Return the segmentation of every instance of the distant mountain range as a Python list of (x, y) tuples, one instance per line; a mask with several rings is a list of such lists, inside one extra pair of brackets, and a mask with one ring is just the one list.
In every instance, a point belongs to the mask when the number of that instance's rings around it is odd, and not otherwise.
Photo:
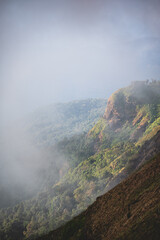
[(34, 142), (36, 145), (44, 147), (45, 146), (52, 146), (56, 142), (61, 140), (65, 137), (70, 137), (76, 134), (79, 134), (84, 132), (88, 132), (95, 124), (103, 114), (106, 106), (107, 100), (105, 99), (87, 99), (85, 100), (81, 100), (73, 101), (65, 103), (56, 103), (38, 110), (29, 115), (24, 121), (24, 128), (29, 132), (30, 132)]

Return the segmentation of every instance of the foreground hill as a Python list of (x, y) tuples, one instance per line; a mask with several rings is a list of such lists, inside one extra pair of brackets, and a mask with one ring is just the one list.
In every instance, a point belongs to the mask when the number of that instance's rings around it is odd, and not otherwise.
[[(67, 157), (67, 162), (69, 166), (68, 170), (64, 176), (55, 184), (46, 191), (40, 194), (33, 199), (21, 203), (13, 208), (9, 208), (0, 212), (0, 221), (1, 225), (0, 232), (2, 239), (12, 240), (25, 239), (35, 239), (36, 237), (55, 229), (83, 211), (92, 203), (96, 200), (97, 196), (104, 194), (125, 178), (142, 164), (160, 152), (159, 129), (160, 131), (160, 82), (154, 82), (150, 83), (146, 82), (134, 82), (131, 86), (121, 89), (116, 92), (109, 98), (105, 112), (103, 116), (87, 134), (82, 136), (61, 141), (57, 146), (58, 152)], [(49, 149), (54, 152), (54, 148)]]
[[(87, 210), (76, 217), (65, 225), (45, 236), (37, 239), (38, 240), (108, 240), (112, 239), (123, 240), (140, 240), (144, 239), (149, 240), (159, 240), (160, 234), (160, 154), (155, 157), (128, 178), (107, 193), (97, 199), (92, 205), (87, 208)], [(160, 140), (160, 132), (159, 134), (159, 142)]]

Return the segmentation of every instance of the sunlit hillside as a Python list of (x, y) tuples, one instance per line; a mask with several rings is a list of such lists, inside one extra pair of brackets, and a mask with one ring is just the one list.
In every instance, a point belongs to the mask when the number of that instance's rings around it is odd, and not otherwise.
[[(160, 126), (159, 122), (160, 114), (160, 84), (158, 81), (154, 82), (133, 82), (130, 86), (119, 90), (112, 94), (108, 101), (106, 109), (103, 116), (88, 133), (80, 136), (74, 136), (69, 139), (64, 139), (49, 149), (54, 155), (55, 149), (66, 158), (67, 170), (58, 182), (50, 186), (48, 190), (41, 193), (36, 197), (30, 200), (21, 203), (13, 208), (6, 209), (1, 211), (1, 223), (2, 221), (1, 235), (5, 239), (21, 239), (31, 239), (55, 229), (69, 220), (87, 208), (89, 204), (93, 203), (99, 195), (103, 194), (115, 186), (145, 162), (159, 153), (159, 134)], [(63, 167), (60, 171), (63, 172)], [(15, 225), (17, 230), (15, 232)]]

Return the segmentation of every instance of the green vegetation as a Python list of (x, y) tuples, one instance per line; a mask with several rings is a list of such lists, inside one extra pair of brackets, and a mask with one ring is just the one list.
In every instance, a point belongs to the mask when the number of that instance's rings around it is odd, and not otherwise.
[[(136, 151), (132, 143), (120, 144), (120, 143), (111, 148), (103, 150), (83, 161), (76, 167), (70, 170), (59, 183), (50, 188), (48, 192), (39, 194), (37, 198), (23, 202), (13, 208), (9, 208), (1, 211), (1, 216), (0, 220), (2, 224), (1, 230), (1, 234), (5, 232), (9, 233), (12, 232), (12, 240), (17, 239), (17, 233), (11, 231), (16, 220), (24, 227), (17, 230), (24, 234), (24, 238), (32, 238), (43, 233), (46, 233), (59, 226), (79, 213), (84, 209), (92, 202), (96, 199), (97, 195), (100, 195), (107, 191), (109, 182), (122, 171), (126, 164)], [(4, 239), (9, 239), (7, 235), (2, 235)]]
[(55, 152), (56, 151), (63, 155), (67, 160), (69, 164), (69, 166), (73, 168), (75, 167), (81, 162), (91, 156), (95, 153), (94, 146), (94, 142), (93, 140), (88, 138), (86, 134), (78, 134), (80, 135), (76, 135), (70, 138), (65, 138), (61, 141), (56, 144), (53, 149), (51, 147), (51, 152)]
[(160, 153), (157, 156), (149, 161), (127, 179), (107, 193), (101, 196), (86, 210), (66, 224), (42, 237), (38, 238), (38, 240), (47, 240), (51, 239), (58, 240), (77, 240), (90, 239), (94, 240), (103, 238), (107, 240), (114, 239), (118, 240), (153, 239), (158, 240), (160, 232), (160, 201), (159, 197), (160, 179)]
[[(0, 208), (4, 207), (13, 206), (21, 201), (31, 198), (41, 191), (46, 191), (50, 186), (54, 185), (67, 170), (69, 162), (69, 166), (75, 166), (83, 160), (94, 154), (92, 143), (85, 136), (84, 132), (89, 130), (98, 120), (103, 113), (106, 106), (106, 99), (87, 99), (85, 100), (74, 101), (67, 103), (59, 103), (48, 106), (38, 110), (29, 115), (28, 118), (23, 119), (12, 127), (4, 130), (5, 133), (9, 140), (1, 142), (0, 149), (1, 160), (0, 165)], [(26, 182), (22, 183), (16, 180), (16, 176), (9, 173), (12, 172), (12, 165), (13, 163), (15, 172), (17, 168), (25, 171), (26, 175)], [(23, 165), (27, 165), (26, 162), (30, 163), (30, 168), (34, 165), (33, 172), (31, 168), (31, 175), (34, 171), (34, 176), (30, 177), (30, 173), (28, 169), (24, 169)], [(19, 167), (18, 161), (21, 161), (22, 166)], [(55, 144), (60, 141), (61, 141), (55, 148)], [(30, 179), (34, 179), (33, 185)], [(17, 164), (15, 167), (14, 160)], [(28, 184), (28, 177), (30, 181)]]
[[(137, 86), (133, 84), (127, 88), (119, 90), (110, 97), (107, 108), (104, 115), (87, 134), (78, 135), (63, 139), (54, 146), (49, 148), (51, 153), (57, 151), (64, 156), (68, 165), (68, 170), (60, 180), (53, 185), (49, 184), (49, 189), (45, 192), (41, 193), (33, 199), (23, 202), (15, 207), (1, 210), (0, 215), (0, 222), (1, 224), (0, 233), (4, 240), (9, 239), (12, 233), (12, 240), (19, 240), (23, 234), (22, 239), (33, 239), (58, 227), (63, 224), (82, 211), (100, 195), (106, 192), (130, 173), (140, 164), (141, 158), (147, 159), (145, 150), (154, 137), (158, 132), (160, 124), (160, 86), (151, 84), (142, 84), (142, 86)], [(72, 231), (74, 227), (79, 230), (79, 236), (81, 236), (81, 230), (78, 226), (83, 226), (84, 222), (80, 220), (80, 224), (75, 222), (67, 227), (71, 232), (71, 239), (76, 239), (77, 235), (72, 238)], [(14, 232), (14, 226), (18, 221), (19, 231)], [(151, 145), (153, 147), (155, 143), (153, 141)], [(148, 148), (149, 157), (151, 153)], [(157, 147), (156, 151), (160, 151)], [(142, 155), (145, 151), (145, 156)]]
[(106, 99), (89, 99), (85, 100), (74, 101), (67, 103), (60, 103), (51, 105), (42, 109), (38, 110), (29, 116), (27, 120), (25, 120), (24, 128), (31, 133), (35, 144), (39, 146), (50, 146), (66, 137), (70, 137), (76, 134), (80, 134), (84, 132), (88, 132), (94, 125), (103, 114), (106, 106)]

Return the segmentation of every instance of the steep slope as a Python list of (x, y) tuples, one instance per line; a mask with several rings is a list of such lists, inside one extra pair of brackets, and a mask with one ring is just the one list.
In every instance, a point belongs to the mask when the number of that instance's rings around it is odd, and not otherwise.
[(60, 228), (43, 237), (36, 239), (39, 240), (78, 240), (108, 240), (112, 239), (123, 240), (140, 240), (144, 239), (153, 240), (159, 239), (160, 233), (160, 154), (142, 167), (128, 178), (107, 193), (100, 197), (84, 212)]
[(146, 140), (154, 135), (153, 129), (154, 127), (157, 132), (160, 128), (160, 82), (150, 83), (144, 81), (132, 83), (129, 87), (121, 89), (112, 94), (108, 101), (104, 116), (93, 128), (89, 133), (89, 136), (97, 141), (97, 145), (101, 145), (101, 148), (105, 146), (110, 146), (116, 143), (116, 142), (129, 140), (133, 142), (140, 141), (138, 144), (140, 144)]
[[(103, 194), (112, 188), (125, 178), (133, 171), (137, 168), (144, 162), (160, 152), (159, 129), (160, 131), (160, 82), (154, 82), (150, 83), (146, 82), (134, 82), (131, 86), (117, 91), (109, 99), (106, 110), (104, 115), (84, 138), (84, 142), (79, 145), (82, 146), (82, 152), (76, 149), (75, 144), (79, 146), (78, 141), (63, 140), (58, 147), (60, 152), (65, 155), (67, 153), (69, 158), (68, 162), (72, 163), (68, 171), (62, 179), (48, 190), (32, 200), (24, 202), (14, 208), (7, 209), (6, 211), (1, 212), (1, 233), (4, 239), (34, 239), (36, 236), (41, 235), (55, 229), (81, 212), (89, 205), (95, 201), (98, 196)], [(16, 233), (13, 228), (18, 221), (17, 227), (22, 226)], [(85, 154), (87, 144), (91, 147), (89, 153)], [(75, 157), (78, 160), (74, 161)]]

